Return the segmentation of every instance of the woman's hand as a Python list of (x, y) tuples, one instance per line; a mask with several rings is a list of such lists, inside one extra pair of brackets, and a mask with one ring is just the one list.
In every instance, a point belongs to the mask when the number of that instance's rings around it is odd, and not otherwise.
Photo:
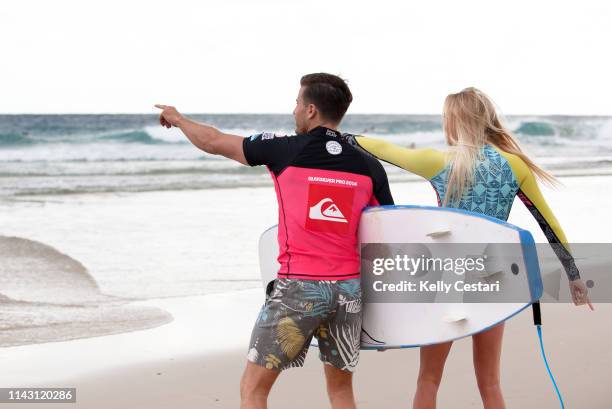
[(587, 304), (591, 310), (595, 310), (591, 303), (588, 296), (588, 290), (580, 278), (576, 280), (570, 281), (569, 285), (570, 287), (570, 291), (572, 298), (572, 300), (576, 306)]

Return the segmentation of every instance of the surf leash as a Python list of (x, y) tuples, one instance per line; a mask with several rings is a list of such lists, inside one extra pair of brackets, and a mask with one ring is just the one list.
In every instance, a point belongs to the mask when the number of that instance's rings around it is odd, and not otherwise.
[(539, 301), (532, 304), (534, 325), (536, 326), (538, 335), (541, 353), (542, 358), (545, 364), (546, 369), (551, 380), (562, 409), (566, 409), (565, 408), (564, 402), (561, 394), (551, 370), (546, 356), (544, 346), (542, 334), (542, 323), (540, 305)]

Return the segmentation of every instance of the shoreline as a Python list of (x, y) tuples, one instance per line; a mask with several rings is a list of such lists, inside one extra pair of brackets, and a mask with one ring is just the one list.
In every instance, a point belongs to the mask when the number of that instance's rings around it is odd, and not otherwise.
[[(201, 339), (206, 338), (210, 344), (206, 353), (214, 353), (227, 349), (238, 348), (243, 342), (228, 342), (224, 339), (230, 333), (219, 331), (225, 327), (225, 317), (217, 313), (220, 309), (229, 311), (235, 323), (246, 322), (250, 325), (254, 322), (264, 298), (263, 289), (251, 289), (228, 293), (181, 297), (171, 299), (143, 301), (132, 303), (136, 306), (161, 308), (173, 317), (172, 321), (150, 328), (113, 334), (43, 343), (5, 347), (0, 348), (0, 360), (6, 368), (13, 367), (19, 371), (3, 371), (0, 375), (0, 385), (18, 385), (22, 383), (41, 385), (53, 381), (70, 377), (105, 367), (114, 368), (127, 364), (147, 363), (163, 355), (183, 356), (202, 352)], [(45, 366), (34, 371), (19, 364), (23, 359), (38, 363), (44, 363)], [(202, 320), (199, 312), (204, 312), (208, 329), (198, 325)], [(64, 359), (69, 359), (76, 368), (61, 366)], [(239, 340), (241, 334), (240, 329), (235, 334)], [(218, 330), (217, 334), (212, 334), (211, 328)], [(238, 306), (237, 311), (231, 311), (234, 306)]]
[[(27, 203), (63, 203), (62, 198), (70, 198), (75, 199), (93, 196), (124, 197), (141, 194), (193, 193), (219, 190), (248, 189), (268, 189), (273, 188), (272, 180), (268, 178), (259, 182), (254, 182), (246, 184), (235, 183), (230, 185), (226, 184), (211, 185), (198, 188), (191, 187), (179, 188), (175, 187), (164, 189), (123, 190), (79, 191), (55, 192), (45, 192), (30, 194), (0, 195), (0, 204)], [(610, 168), (600, 168), (596, 173), (587, 168), (556, 169), (552, 171), (552, 175), (560, 179), (591, 178), (612, 178), (612, 167)], [(390, 185), (416, 184), (423, 183), (430, 184), (427, 180), (415, 175), (406, 175), (406, 171), (397, 170), (388, 175)], [(388, 165), (387, 169), (395, 169), (396, 167)]]

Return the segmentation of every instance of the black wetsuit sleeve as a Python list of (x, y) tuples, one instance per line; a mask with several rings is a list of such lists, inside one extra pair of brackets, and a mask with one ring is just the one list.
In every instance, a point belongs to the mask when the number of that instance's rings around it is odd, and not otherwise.
[[(539, 189), (522, 186), (517, 195), (535, 219), (543, 232), (564, 268), (569, 280), (572, 281), (580, 278), (579, 270), (571, 253), (564, 234), (557, 220), (541, 195)], [(531, 183), (535, 184), (535, 180)]]
[(271, 133), (261, 133), (243, 139), (243, 149), (246, 160), (250, 166), (266, 165), (270, 167), (275, 167), (282, 162), (286, 160), (290, 153), (291, 148), (289, 138), (285, 136), (281, 136)]
[(386, 172), (378, 159), (368, 151), (364, 149), (357, 143), (355, 135), (347, 133), (342, 133), (340, 139), (352, 146), (356, 150), (361, 153), (369, 168), (373, 183), (373, 197), (370, 205), (393, 205), (394, 201), (390, 189)]
[(369, 157), (365, 157), (371, 172), (371, 176), (373, 183), (373, 196), (370, 205), (393, 205), (394, 201), (390, 189), (386, 172), (381, 164), (378, 160)]

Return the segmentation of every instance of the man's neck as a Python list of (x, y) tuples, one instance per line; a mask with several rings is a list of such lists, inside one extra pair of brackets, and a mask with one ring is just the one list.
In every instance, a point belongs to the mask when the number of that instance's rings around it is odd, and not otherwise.
[(318, 127), (324, 127), (332, 130), (337, 131), (338, 124), (334, 124), (329, 122), (321, 122), (310, 126), (308, 132), (310, 132), (314, 129)]

